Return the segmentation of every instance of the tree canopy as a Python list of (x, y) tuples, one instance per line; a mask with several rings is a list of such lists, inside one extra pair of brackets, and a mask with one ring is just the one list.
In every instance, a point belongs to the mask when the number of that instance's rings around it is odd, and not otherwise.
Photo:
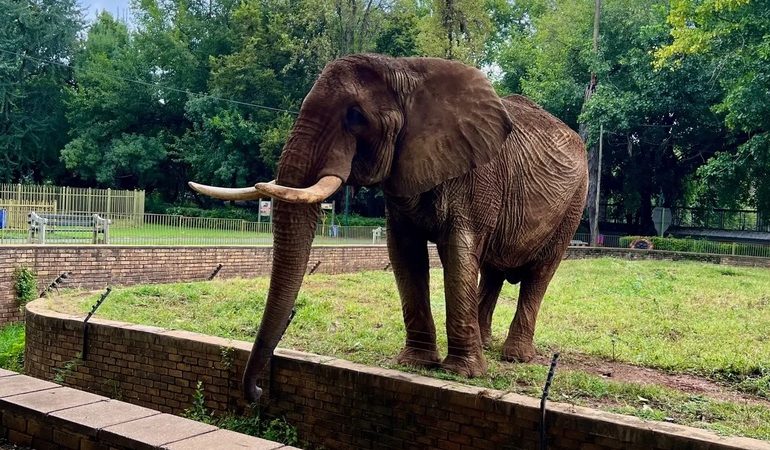
[[(517, 93), (529, 96), (576, 130), (582, 123), (590, 143), (603, 142), (601, 199), (619, 205), (630, 223), (641, 229), (650, 228), (650, 209), (656, 205), (770, 209), (770, 185), (763, 181), (770, 173), (770, 9), (760, 0), (603, 0), (598, 53), (593, 53), (593, 0), (133, 0), (131, 23), (124, 23), (104, 11), (86, 25), (74, 0), (0, 0), (0, 182), (35, 182), (145, 189), (169, 205), (198, 201), (186, 188), (186, 180), (237, 186), (273, 177), (279, 155), (301, 102), (325, 64), (341, 55), (372, 51), (397, 56), (434, 56), (459, 60), (487, 71), (501, 95)], [(352, 206), (361, 213), (382, 215), (382, 196), (376, 188), (359, 190)], [(584, 93), (592, 72), (598, 81), (596, 91), (586, 103)]]

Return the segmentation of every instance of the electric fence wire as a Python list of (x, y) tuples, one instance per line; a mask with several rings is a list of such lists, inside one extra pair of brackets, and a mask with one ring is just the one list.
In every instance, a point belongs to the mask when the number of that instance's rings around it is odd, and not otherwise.
[[(128, 82), (155, 88), (161, 90), (185, 94), (191, 97), (204, 98), (260, 109), (294, 115), (299, 115), (298, 111), (279, 108), (256, 104), (208, 94), (200, 94), (187, 90), (175, 88), (160, 84), (133, 79), (111, 74), (104, 72), (91, 70), (90, 73), (99, 74), (112, 79)], [(57, 66), (72, 70), (75, 68), (64, 63), (36, 57), (13, 51), (0, 48), (0, 52), (35, 61), (44, 64), (48, 64)]]

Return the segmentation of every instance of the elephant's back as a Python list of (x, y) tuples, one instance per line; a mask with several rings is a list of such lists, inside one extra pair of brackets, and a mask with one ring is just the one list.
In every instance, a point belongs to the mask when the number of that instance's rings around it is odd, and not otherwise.
[(502, 157), (522, 182), (525, 200), (541, 202), (555, 207), (569, 203), (575, 192), (580, 190), (587, 181), (587, 160), (584, 143), (577, 134), (560, 120), (527, 98), (519, 95), (512, 95), (503, 99), (513, 123), (513, 130), (506, 141)]
[(560, 157), (565, 165), (569, 164), (577, 169), (585, 168), (587, 164), (584, 143), (577, 133), (559, 119), (528, 98), (520, 95), (510, 95), (502, 99), (508, 113), (513, 123), (513, 130), (509, 138), (509, 143), (519, 143), (526, 147), (532, 147), (539, 144), (545, 149), (551, 149), (548, 153), (554, 157)]
[[(500, 258), (495, 265), (508, 266), (522, 264), (539, 253), (542, 246), (551, 241), (554, 234), (568, 215), (575, 209), (575, 197), (586, 190), (587, 182), (587, 162), (583, 142), (575, 132), (558, 119), (527, 98), (516, 95), (502, 99), (513, 121), (514, 128), (506, 143), (500, 163), (508, 168), (510, 179), (502, 207), (504, 211), (500, 216), (491, 256), (496, 254)], [(517, 261), (504, 261), (515, 254)]]

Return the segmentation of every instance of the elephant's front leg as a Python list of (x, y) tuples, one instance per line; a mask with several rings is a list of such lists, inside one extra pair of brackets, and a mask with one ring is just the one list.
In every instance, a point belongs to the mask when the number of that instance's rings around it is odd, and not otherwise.
[(435, 326), (430, 308), (429, 285), (429, 262), (427, 250), (427, 240), (416, 236), (413, 230), (389, 223), (387, 234), (387, 239), (390, 259), (401, 300), (406, 332), (406, 343), (396, 360), (401, 364), (428, 367), (438, 366), (440, 359), (437, 351)]
[(452, 234), (449, 241), (439, 246), (439, 252), (444, 269), (444, 275), (448, 345), (448, 355), (441, 364), (446, 370), (470, 377), (479, 376), (486, 373), (487, 366), (482, 347), (478, 316), (478, 285), (479, 259), (475, 252), (474, 238), (471, 232), (459, 231)]

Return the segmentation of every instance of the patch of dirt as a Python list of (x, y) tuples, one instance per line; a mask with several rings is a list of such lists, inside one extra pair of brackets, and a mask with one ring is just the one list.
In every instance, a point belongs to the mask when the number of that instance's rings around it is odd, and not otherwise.
[[(745, 403), (761, 405), (770, 408), (770, 400), (760, 397), (740, 392), (725, 384), (720, 383), (701, 377), (685, 374), (673, 374), (662, 371), (580, 354), (562, 354), (558, 361), (557, 370), (569, 370), (586, 372), (609, 380), (641, 384), (658, 385), (693, 395), (700, 395), (718, 400), (737, 403)], [(537, 355), (533, 363), (550, 366), (551, 356)]]

